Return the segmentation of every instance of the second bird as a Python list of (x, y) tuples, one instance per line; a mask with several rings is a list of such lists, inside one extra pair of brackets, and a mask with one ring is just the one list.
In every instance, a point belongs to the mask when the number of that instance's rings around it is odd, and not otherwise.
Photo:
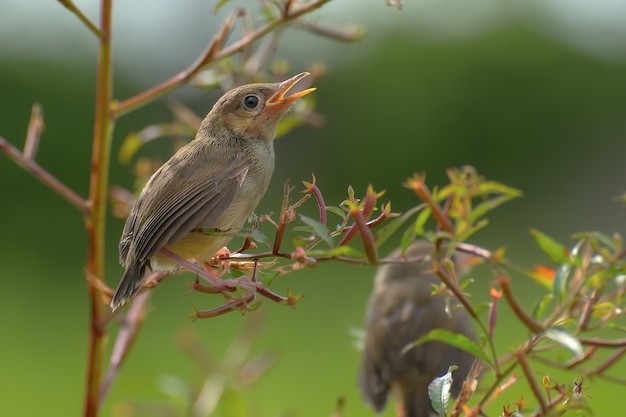
[[(424, 417), (435, 416), (428, 393), (428, 386), (433, 379), (446, 373), (450, 365), (457, 365), (458, 369), (453, 373), (452, 395), (457, 396), (471, 368), (475, 358), (469, 353), (437, 341), (426, 342), (403, 353), (405, 347), (434, 329), (440, 328), (476, 339), (469, 314), (461, 307), (456, 310), (457, 298), (451, 298), (450, 315), (446, 311), (446, 297), (440, 294), (433, 295), (431, 285), (440, 285), (441, 281), (433, 272), (433, 262), (413, 263), (386, 264), (379, 268), (375, 277), (374, 287), (368, 303), (365, 321), (365, 336), (359, 380), (359, 386), (365, 401), (379, 412), (384, 410), (389, 394), (395, 394), (402, 405), (404, 417)], [(433, 245), (425, 241), (416, 241), (405, 251), (407, 257), (425, 257), (433, 254)], [(474, 262), (472, 258), (462, 253), (453, 253), (452, 259), (458, 277), (466, 272)], [(397, 251), (391, 255), (396, 257), (401, 254)]]
[(286, 96), (289, 90), (309, 73), (302, 73), (281, 83), (271, 84), (250, 84), (233, 89), (220, 98), (202, 122), (195, 139), (183, 147), (153, 174), (142, 190), (127, 219), (119, 245), (120, 261), (125, 271), (111, 303), (112, 311), (122, 306), (137, 294), (142, 284), (146, 267), (156, 271), (179, 272), (181, 267), (172, 260), (160, 254), (161, 249), (166, 248), (184, 259), (203, 262), (209, 259), (232, 238), (227, 234), (210, 234), (207, 230), (226, 232), (235, 231), (243, 226), (267, 190), (274, 169), (275, 159), (273, 142), (277, 125), (281, 117), (297, 99), (315, 90), (311, 88)]

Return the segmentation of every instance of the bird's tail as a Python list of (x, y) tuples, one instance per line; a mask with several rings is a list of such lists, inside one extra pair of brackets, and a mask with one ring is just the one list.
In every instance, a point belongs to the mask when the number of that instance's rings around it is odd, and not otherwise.
[(111, 302), (110, 306), (113, 312), (114, 311), (123, 306), (135, 297), (142, 286), (146, 265), (140, 263), (134, 262), (127, 266)]
[(432, 417), (437, 416), (437, 414), (432, 407), (430, 397), (429, 399), (427, 384), (423, 383), (406, 390), (402, 393), (403, 399), (404, 417)]

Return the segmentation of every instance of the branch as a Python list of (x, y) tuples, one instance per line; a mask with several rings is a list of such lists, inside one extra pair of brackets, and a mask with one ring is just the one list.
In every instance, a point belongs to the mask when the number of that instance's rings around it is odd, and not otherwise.
[(105, 37), (105, 34), (88, 18), (78, 8), (71, 0), (58, 0), (63, 6), (76, 15), (83, 24), (93, 33), (99, 38), (101, 39)]
[(111, 111), (118, 117), (136, 108), (156, 99), (167, 92), (183, 84), (193, 77), (204, 67), (212, 63), (240, 52), (254, 42), (273, 31), (278, 27), (301, 16), (321, 7), (330, 0), (316, 0), (295, 9), (288, 7), (279, 18), (252, 32), (225, 48), (221, 48), (227, 36), (231, 31), (236, 19), (242, 15), (243, 10), (239, 9), (225, 21), (217, 35), (201, 55), (186, 69), (180, 72), (171, 78), (145, 91), (111, 106)]
[(404, 184), (405, 187), (413, 190), (416, 194), (431, 210), (433, 216), (436, 220), (442, 230), (452, 235), (456, 234), (454, 228), (447, 215), (443, 211), (439, 204), (433, 200), (432, 195), (422, 176), (415, 174), (413, 177), (408, 179)]
[[(85, 220), (88, 242), (87, 275), (97, 280), (104, 281), (105, 271), (105, 234), (111, 143), (113, 128), (112, 114), (108, 111), (112, 96), (112, 60), (110, 36), (111, 32), (112, 0), (101, 0), (100, 9), (100, 26), (102, 35), (99, 39), (94, 128), (92, 150), (89, 201), (92, 209)], [(87, 359), (87, 380), (85, 386), (83, 417), (96, 417), (99, 411), (101, 398), (101, 389), (105, 349), (106, 335), (102, 328), (104, 309), (102, 286), (88, 279), (87, 289), (90, 303), (90, 318), (89, 341)]]
[[(0, 137), (0, 150), (3, 152), (19, 166), (70, 203), (85, 213), (88, 210), (89, 206), (86, 200), (38, 164), (33, 160), (28, 158), (21, 152), (2, 137)], [(31, 151), (28, 153), (32, 153), (32, 147)]]

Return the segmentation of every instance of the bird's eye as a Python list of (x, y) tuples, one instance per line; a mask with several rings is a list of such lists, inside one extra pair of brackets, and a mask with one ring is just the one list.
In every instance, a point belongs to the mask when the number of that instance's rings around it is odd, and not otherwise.
[(249, 94), (251, 95), (246, 95), (243, 100), (243, 103), (245, 107), (249, 110), (253, 110), (254, 109), (258, 106), (259, 102), (260, 101), (258, 96), (257, 95)]

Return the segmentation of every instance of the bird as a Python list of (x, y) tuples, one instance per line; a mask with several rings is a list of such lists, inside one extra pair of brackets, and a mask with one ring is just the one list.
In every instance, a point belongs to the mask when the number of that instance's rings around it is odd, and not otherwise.
[[(363, 347), (358, 384), (364, 401), (378, 412), (383, 412), (390, 394), (397, 397), (404, 417), (428, 417), (437, 415), (432, 407), (428, 392), (428, 386), (433, 379), (446, 373), (451, 365), (459, 366), (453, 373), (452, 395), (457, 396), (476, 358), (467, 352), (438, 341), (430, 341), (412, 348), (403, 354), (403, 349), (432, 330), (439, 328), (462, 334), (476, 341), (476, 337), (468, 312), (462, 308), (450, 308), (449, 315), (446, 311), (446, 296), (437, 293), (433, 295), (431, 284), (440, 285), (441, 281), (433, 272), (433, 262), (383, 264), (376, 272), (373, 289), (366, 308)], [(427, 241), (419, 240), (410, 245), (405, 252), (406, 257), (434, 256), (434, 246)], [(451, 256), (457, 275), (466, 274), (476, 258), (456, 252)], [(453, 296), (450, 305), (457, 306), (458, 300)], [(391, 256), (398, 257), (402, 252), (398, 249)]]
[(230, 241), (233, 231), (239, 230), (250, 217), (267, 190), (275, 165), (274, 139), (278, 122), (295, 101), (316, 89), (310, 88), (288, 95), (289, 90), (310, 73), (303, 72), (280, 83), (257, 83), (240, 86), (225, 93), (214, 105), (202, 122), (195, 138), (180, 149), (151, 176), (137, 198), (126, 221), (119, 244), (119, 261), (125, 270), (110, 304), (113, 312), (135, 298), (142, 285), (146, 269), (174, 274), (181, 271), (181, 267), (174, 261), (160, 253), (165, 248), (186, 260), (205, 262)]

